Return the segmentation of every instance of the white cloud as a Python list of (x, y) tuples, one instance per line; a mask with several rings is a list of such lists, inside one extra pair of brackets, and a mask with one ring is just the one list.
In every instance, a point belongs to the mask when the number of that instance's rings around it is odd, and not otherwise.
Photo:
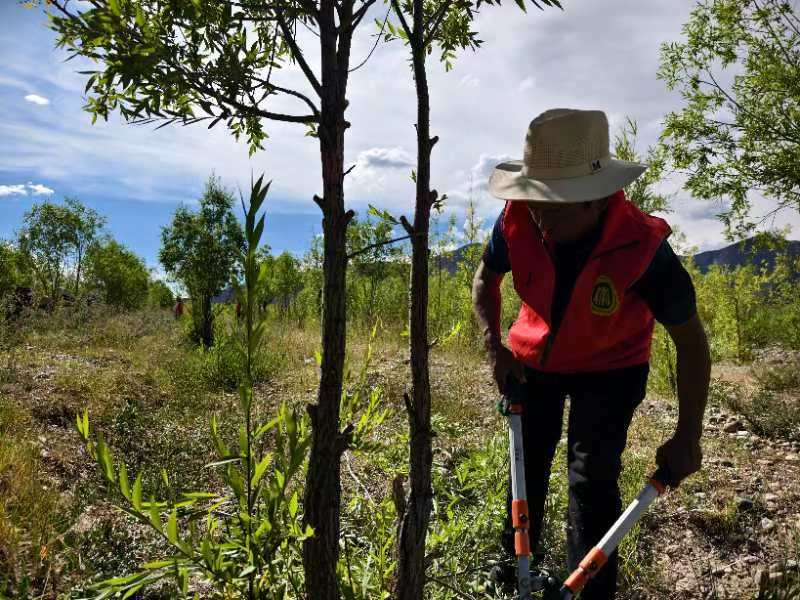
[(465, 74), (460, 80), (458, 85), (461, 87), (477, 88), (480, 84), (480, 79), (472, 74)]
[(23, 98), (27, 101), (38, 105), (43, 106), (50, 104), (49, 99), (36, 94), (28, 94)]
[(0, 185), (0, 197), (14, 195), (28, 195), (24, 184), (19, 184), (17, 185)]
[(533, 89), (536, 83), (535, 77), (529, 76), (524, 79), (520, 82), (518, 86), (518, 90), (522, 92)]
[(387, 168), (398, 168), (413, 167), (416, 163), (414, 157), (408, 152), (401, 147), (387, 148), (383, 148), (375, 147), (361, 152), (358, 156), (356, 169), (360, 166), (364, 167)]
[(55, 193), (54, 190), (42, 184), (36, 184), (29, 182), (26, 184), (0, 185), (0, 197), (4, 196), (19, 195), (28, 195), (29, 193), (33, 195), (44, 195), (49, 196)]
[[(478, 203), (478, 215), (494, 218), (503, 204), (485, 192), (490, 169), (503, 160), (521, 157), (526, 128), (534, 116), (553, 106), (604, 109), (615, 131), (627, 115), (640, 123), (640, 150), (656, 142), (664, 115), (682, 105), (679, 91), (670, 92), (656, 77), (660, 42), (681, 40), (681, 29), (696, 1), (649, 3), (646, 8), (627, 0), (614, 3), (576, 2), (565, 10), (532, 11), (523, 17), (514, 6), (490, 7), (478, 14), (475, 27), (484, 43), (479, 52), (460, 52), (449, 74), (437, 60), (429, 60), (428, 76), (431, 98), (431, 134), (441, 138), (432, 153), (431, 187), (449, 195), (448, 206), (462, 223), (464, 207), (471, 195)], [(318, 140), (303, 137), (303, 128), (291, 124), (264, 122), (269, 135), (264, 151), (248, 158), (245, 143), (236, 143), (222, 124), (210, 131), (201, 125), (160, 129), (125, 126), (117, 114), (93, 126), (81, 107), (85, 78), (74, 71), (96, 67), (81, 58), (65, 63), (62, 50), (52, 51), (52, 33), (36, 34), (36, 52), (25, 45), (25, 29), (15, 28), (0, 43), (6, 61), (0, 68), (0, 85), (13, 91), (0, 99), (0, 114), (9, 114), (21, 95), (47, 91), (55, 110), (37, 111), (37, 121), (9, 118), (0, 120), (0, 174), (13, 181), (18, 172), (35, 181), (46, 181), (58, 190), (77, 189), (80, 194), (114, 195), (129, 199), (174, 202), (196, 198), (207, 175), (214, 169), (230, 187), (246, 189), (252, 172), (275, 180), (269, 195), (275, 212), (317, 212), (310, 198), (322, 192)], [(352, 73), (349, 81), (345, 166), (357, 165), (345, 180), (347, 206), (360, 210), (368, 201), (397, 214), (410, 214), (414, 200), (414, 186), (409, 175), (416, 162), (416, 104), (407, 48), (399, 43), (380, 43), (367, 66)], [(720, 225), (713, 217), (711, 208), (677, 202), (667, 220), (683, 226), (692, 243), (707, 245), (721, 240)], [(354, 66), (371, 52), (375, 34), (368, 26), (356, 34), (351, 52)], [(312, 68), (319, 73), (318, 40), (305, 30), (298, 31)], [(287, 66), (276, 83), (305, 92), (308, 88), (297, 68)], [(31, 187), (1, 186), (0, 195), (35, 193)], [(385, 8), (375, 4), (364, 22), (383, 17)], [(277, 112), (305, 110), (289, 103), (271, 107)], [(681, 193), (682, 183), (665, 181), (662, 189)], [(594, 39), (591, 52), (581, 51), (585, 39)]]
[(42, 184), (34, 184), (30, 181), (27, 186), (31, 191), (32, 195), (44, 195), (49, 196), (55, 193), (54, 190)]

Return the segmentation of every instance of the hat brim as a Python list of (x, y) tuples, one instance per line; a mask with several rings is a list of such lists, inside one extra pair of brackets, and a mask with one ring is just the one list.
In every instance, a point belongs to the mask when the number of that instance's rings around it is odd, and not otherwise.
[(496, 166), (488, 182), (489, 193), (502, 200), (526, 200), (532, 202), (575, 203), (607, 197), (624, 188), (635, 180), (647, 169), (647, 165), (623, 160), (611, 159), (609, 164), (602, 169), (589, 175), (560, 179), (539, 180), (526, 177), (521, 174), (523, 162), (519, 160), (505, 162)]

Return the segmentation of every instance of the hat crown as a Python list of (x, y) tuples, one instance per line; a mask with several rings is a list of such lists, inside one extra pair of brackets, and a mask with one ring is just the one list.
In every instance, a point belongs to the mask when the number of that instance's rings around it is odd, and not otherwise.
[(576, 169), (587, 174), (602, 168), (610, 156), (609, 147), (609, 128), (607, 118), (604, 111), (567, 109), (560, 108), (546, 111), (538, 116), (530, 123), (525, 140), (522, 172), (523, 176), (545, 179), (562, 177)]

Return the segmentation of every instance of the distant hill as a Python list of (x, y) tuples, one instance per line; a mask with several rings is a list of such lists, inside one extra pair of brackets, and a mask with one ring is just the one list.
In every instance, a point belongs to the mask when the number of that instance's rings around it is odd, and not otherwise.
[[(705, 273), (711, 265), (719, 265), (733, 268), (749, 264), (759, 265), (764, 263), (769, 269), (775, 266), (776, 251), (771, 249), (754, 249), (755, 238), (751, 238), (735, 243), (718, 250), (708, 251), (696, 254), (693, 259), (701, 272)], [(785, 252), (795, 259), (800, 257), (800, 241), (788, 240)]]
[(480, 246), (482, 251), (482, 244), (475, 243), (462, 246), (451, 252), (446, 252), (439, 256), (432, 259), (434, 268), (441, 268), (452, 275), (457, 271), (459, 265), (464, 259), (466, 252), (472, 247), (476, 247)]
[[(721, 249), (703, 252), (694, 255), (694, 260), (700, 271), (704, 273), (708, 271), (709, 267), (714, 264), (734, 268), (748, 264), (765, 264), (769, 268), (774, 267), (776, 254), (775, 250), (758, 249), (754, 251), (755, 238), (750, 238), (740, 242), (734, 243)], [(471, 245), (465, 245), (451, 252), (445, 253), (441, 256), (441, 267), (451, 274), (455, 273), (459, 264), (463, 259), (465, 252)], [(786, 251), (792, 258), (800, 258), (800, 241), (788, 240)], [(434, 257), (434, 265), (438, 266), (436, 260)]]

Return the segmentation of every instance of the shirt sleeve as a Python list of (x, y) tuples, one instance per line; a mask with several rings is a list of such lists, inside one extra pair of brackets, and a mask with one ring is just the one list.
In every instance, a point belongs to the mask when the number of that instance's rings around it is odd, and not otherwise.
[(685, 322), (697, 313), (695, 290), (690, 276), (668, 242), (664, 240), (657, 250), (651, 263), (643, 275), (633, 286), (632, 290), (640, 294), (648, 305), (656, 320), (665, 325), (677, 325)]
[(503, 213), (501, 212), (494, 224), (491, 237), (488, 241), (483, 254), (483, 262), (488, 268), (497, 273), (507, 273), (512, 270), (508, 254), (508, 247), (502, 231), (502, 223)]

